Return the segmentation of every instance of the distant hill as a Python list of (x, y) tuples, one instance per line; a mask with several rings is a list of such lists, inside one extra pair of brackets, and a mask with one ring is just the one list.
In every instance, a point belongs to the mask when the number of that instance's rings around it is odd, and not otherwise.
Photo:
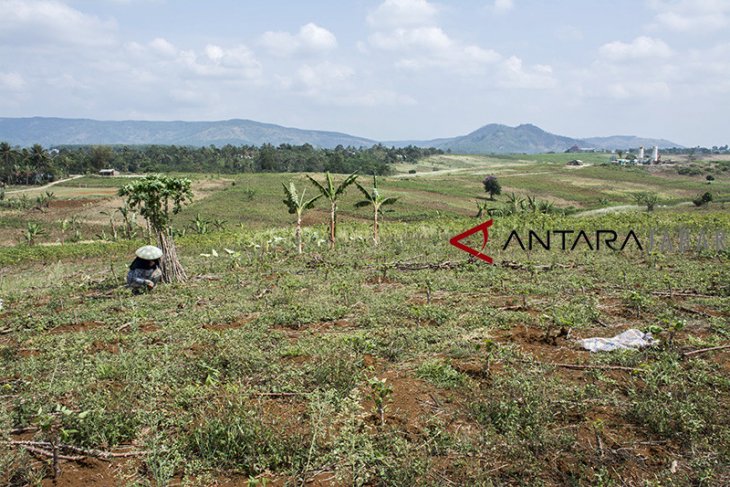
[(524, 153), (561, 152), (576, 144), (576, 140), (571, 138), (552, 134), (530, 124), (525, 124), (514, 127), (498, 124), (488, 124), (466, 135), (440, 141), (435, 147), (458, 153)]
[(161, 121), (99, 121), (95, 120), (33, 117), (29, 118), (0, 118), (0, 140), (23, 146), (39, 143), (44, 146), (63, 145), (111, 144), (147, 144), (204, 146), (211, 145), (222, 146), (227, 144), (238, 145), (260, 145), (266, 143), (277, 145), (284, 143), (295, 145), (310, 144), (316, 147), (333, 148), (338, 145), (359, 147), (374, 145), (375, 141), (342, 133), (291, 128), (248, 120), (234, 120), (207, 122)]
[(480, 154), (562, 152), (574, 146), (582, 148), (608, 149), (608, 150), (644, 147), (648, 148), (657, 145), (661, 148), (678, 147), (683, 147), (673, 142), (662, 139), (654, 139), (626, 136), (597, 137), (585, 139), (578, 139), (557, 135), (547, 132), (532, 124), (524, 124), (514, 127), (498, 124), (488, 124), (466, 135), (450, 138), (445, 138), (422, 141), (398, 141), (385, 143), (392, 144), (399, 147), (411, 144), (424, 147), (434, 147), (444, 150), (450, 150), (455, 153)]
[(661, 149), (679, 147), (683, 147), (680, 145), (665, 139), (661, 139), (643, 138), (634, 136), (620, 135), (616, 136), (602, 137), (595, 137), (583, 139), (583, 143), (590, 147), (606, 149), (635, 148), (643, 146), (648, 149), (656, 145)]
[[(307, 143), (319, 148), (333, 148), (338, 145), (359, 147), (375, 145), (378, 141), (342, 133), (292, 128), (271, 124), (239, 119), (206, 122), (164, 121), (99, 121), (95, 120), (34, 117), (30, 118), (0, 118), (0, 141), (6, 141), (14, 145), (27, 146), (38, 143), (46, 147), (59, 145), (142, 144), (205, 146), (210, 145), (222, 146), (227, 144), (238, 145), (286, 144), (299, 145)], [(552, 134), (532, 124), (525, 124), (514, 127), (498, 124), (488, 124), (464, 136), (438, 139), (384, 142), (384, 145), (434, 147), (450, 152), (479, 154), (562, 152), (573, 146), (602, 149), (621, 149), (658, 146), (662, 148), (683, 146), (670, 141), (629, 136), (615, 136), (578, 139)]]

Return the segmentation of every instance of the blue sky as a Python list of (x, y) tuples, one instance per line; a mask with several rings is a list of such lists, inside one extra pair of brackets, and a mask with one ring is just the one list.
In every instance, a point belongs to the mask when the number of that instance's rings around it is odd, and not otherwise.
[(666, 138), (685, 145), (720, 145), (730, 143), (730, 0), (624, 0), (606, 1), (472, 0), (441, 2), (423, 0), (285, 1), (271, 0), (0, 0), (0, 116), (52, 116), (114, 120), (212, 120), (244, 118), (303, 128), (341, 131), (380, 140), (423, 139), (465, 134), (487, 123), (533, 123), (549, 131), (574, 137), (626, 134)]

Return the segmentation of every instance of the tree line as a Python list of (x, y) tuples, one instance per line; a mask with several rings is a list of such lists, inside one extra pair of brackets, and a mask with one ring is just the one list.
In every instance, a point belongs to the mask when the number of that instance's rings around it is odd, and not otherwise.
[(236, 145), (195, 147), (179, 145), (60, 146), (48, 149), (36, 144), (29, 148), (12, 147), (8, 142), (0, 142), (0, 182), (7, 184), (41, 184), (55, 180), (65, 175), (95, 173), (102, 169), (114, 169), (118, 171), (134, 173), (165, 172), (199, 172), (222, 173), (271, 172), (329, 172), (346, 174), (356, 172), (368, 174), (386, 175), (391, 173), (391, 164), (399, 162), (415, 162), (426, 156), (444, 153), (439, 149), (410, 146), (400, 148), (388, 147), (378, 144), (368, 148), (344, 147), (340, 145), (333, 149), (318, 149), (309, 144), (300, 145), (282, 144), (276, 147), (268, 143), (260, 146)]

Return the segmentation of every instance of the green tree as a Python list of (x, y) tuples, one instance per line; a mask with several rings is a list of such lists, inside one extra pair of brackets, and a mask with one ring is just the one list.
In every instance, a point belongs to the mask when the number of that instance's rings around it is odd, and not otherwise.
[(49, 153), (39, 144), (34, 144), (31, 148), (28, 154), (27, 159), (31, 166), (32, 170), (35, 174), (35, 176), (39, 176), (44, 180), (50, 172), (50, 161), (51, 159)]
[(330, 248), (334, 250), (336, 243), (336, 224), (337, 202), (339, 196), (343, 194), (347, 187), (356, 181), (357, 175), (354, 173), (348, 176), (339, 186), (335, 187), (331, 174), (327, 171), (325, 185), (321, 184), (310, 176), (307, 176), (325, 198), (330, 201)]
[(290, 214), (296, 214), (297, 216), (295, 235), (297, 243), (298, 254), (302, 254), (302, 230), (301, 226), (302, 220), (302, 215), (305, 210), (312, 208), (317, 200), (322, 197), (322, 194), (308, 200), (305, 199), (306, 188), (303, 190), (301, 195), (299, 195), (293, 182), (290, 182), (288, 187), (282, 183), (285, 194), (284, 204), (287, 205)]
[(490, 200), (494, 200), (494, 196), (501, 194), (501, 186), (496, 177), (492, 175), (488, 175), (482, 182), (485, 190), (490, 196)]
[(178, 258), (170, 226), (172, 215), (178, 213), (184, 205), (190, 203), (193, 197), (190, 178), (176, 178), (160, 175), (150, 175), (119, 188), (119, 195), (126, 198), (126, 205), (131, 210), (138, 209), (140, 214), (147, 220), (150, 228), (156, 234), (158, 245), (163, 252), (163, 256), (161, 260), (162, 278), (164, 282), (184, 282), (188, 278)]
[(0, 182), (10, 183), (14, 182), (15, 161), (16, 162), (18, 153), (8, 142), (2, 142), (0, 145)]
[(394, 204), (399, 199), (392, 197), (383, 197), (380, 193), (377, 187), (377, 181), (375, 176), (373, 176), (373, 188), (372, 192), (368, 192), (363, 186), (356, 182), (357, 187), (365, 197), (365, 199), (356, 203), (355, 206), (358, 207), (372, 206), (374, 211), (373, 236), (373, 242), (376, 247), (379, 243), (379, 225), (378, 216), (381, 211), (381, 207)]
[(646, 206), (648, 212), (652, 212), (659, 201), (659, 197), (656, 193), (650, 192), (640, 192), (633, 195), (636, 202), (639, 206)]

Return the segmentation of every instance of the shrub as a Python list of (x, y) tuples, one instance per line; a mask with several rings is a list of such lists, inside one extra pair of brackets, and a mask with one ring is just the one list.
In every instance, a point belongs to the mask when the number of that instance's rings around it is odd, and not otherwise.
[(496, 177), (497, 176), (489, 175), (482, 181), (484, 188), (485, 192), (489, 193), (490, 199), (494, 199), (494, 196), (501, 194), (501, 186)]
[(713, 197), (711, 193), (709, 192), (705, 192), (704, 194), (700, 195), (692, 201), (694, 205), (698, 207), (703, 206), (712, 201)]

